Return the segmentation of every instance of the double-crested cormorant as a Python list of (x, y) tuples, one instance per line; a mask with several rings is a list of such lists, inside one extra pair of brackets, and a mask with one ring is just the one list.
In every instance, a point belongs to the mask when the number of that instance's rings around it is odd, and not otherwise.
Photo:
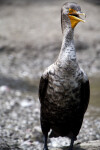
[(41, 126), (44, 137), (44, 150), (48, 150), (47, 141), (48, 136), (48, 132), (51, 130), (49, 137), (53, 137), (64, 136), (68, 137), (71, 139), (71, 143), (69, 149), (70, 150), (74, 149), (73, 148), (73, 144), (76, 139), (82, 124), (84, 115), (88, 106), (89, 100), (90, 91), (88, 78), (84, 71), (79, 67), (76, 57), (76, 53), (75, 49), (73, 36), (74, 34), (74, 29), (78, 22), (83, 21), (81, 22), (85, 22), (81, 17), (80, 19), (80, 15), (84, 15), (85, 14), (81, 12), (81, 9), (79, 5), (75, 3), (65, 3), (62, 8), (61, 11), (61, 24), (63, 36), (61, 50), (57, 59), (55, 63), (54, 63), (46, 69), (41, 77), (40, 81), (39, 90), (39, 96), (41, 107), (41, 112), (40, 116)]

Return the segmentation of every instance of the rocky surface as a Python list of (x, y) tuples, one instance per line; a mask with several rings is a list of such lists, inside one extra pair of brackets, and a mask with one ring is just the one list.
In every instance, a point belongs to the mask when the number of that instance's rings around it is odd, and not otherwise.
[[(39, 78), (45, 67), (49, 66), (53, 62), (56, 60), (58, 54), (60, 49), (62, 36), (60, 26), (60, 9), (61, 5), (65, 2), (64, 0), (46, 1), (34, 1), (22, 0), (24, 1), (1, 0), (0, 3), (0, 150), (41, 150), (41, 147), (43, 147), (43, 139), (40, 127), (39, 116), (39, 109), (38, 90)], [(77, 52), (77, 56), (80, 64), (87, 72), (91, 76), (95, 75), (99, 75), (100, 71), (100, 24), (99, 26), (100, 19), (99, 15), (100, 13), (100, 9), (98, 5), (93, 5), (93, 3), (89, 3), (82, 1), (76, 0), (82, 7), (82, 11), (86, 12), (87, 16), (85, 24), (81, 23), (76, 27), (75, 36), (75, 40)], [(85, 116), (82, 128), (78, 137), (77, 143), (82, 143), (86, 142), (87, 144), (79, 145), (77, 149), (83, 150), (90, 149), (97, 150), (99, 147), (98, 141), (97, 142), (92, 149), (88, 143), (88, 141), (94, 140), (93, 143), (98, 140), (100, 140), (100, 109), (97, 107), (90, 106)], [(49, 149), (54, 149), (65, 150), (68, 145), (70, 141), (68, 139), (59, 137), (61, 138), (53, 139), (53, 138), (48, 141)], [(95, 145), (98, 147), (97, 149), (95, 147)]]
[[(87, 142), (81, 143), (83, 144), (78, 144), (74, 146), (74, 150), (100, 150), (100, 141), (99, 140), (97, 141), (92, 141), (85, 143)], [(52, 148), (49, 150), (68, 150), (68, 147), (64, 147), (62, 148)]]

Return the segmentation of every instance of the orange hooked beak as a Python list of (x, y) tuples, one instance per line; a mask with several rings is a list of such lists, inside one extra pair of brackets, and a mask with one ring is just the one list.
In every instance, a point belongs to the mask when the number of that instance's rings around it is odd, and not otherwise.
[(79, 11), (77, 11), (73, 9), (69, 8), (69, 14), (68, 15), (70, 19), (72, 28), (74, 28), (77, 24), (77, 23), (81, 22), (85, 22), (86, 21), (79, 16), (82, 15), (86, 17), (85, 13), (83, 13)]

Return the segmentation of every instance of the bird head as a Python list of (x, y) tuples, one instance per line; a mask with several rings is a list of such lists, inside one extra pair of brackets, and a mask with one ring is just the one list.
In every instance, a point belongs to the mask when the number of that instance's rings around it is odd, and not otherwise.
[(80, 17), (81, 15), (86, 16), (85, 13), (81, 12), (81, 7), (76, 3), (70, 3), (68, 2), (64, 4), (61, 10), (61, 23), (64, 24), (66, 23), (68, 27), (68, 24), (71, 28), (75, 28), (76, 25), (80, 22), (85, 22), (85, 20)]

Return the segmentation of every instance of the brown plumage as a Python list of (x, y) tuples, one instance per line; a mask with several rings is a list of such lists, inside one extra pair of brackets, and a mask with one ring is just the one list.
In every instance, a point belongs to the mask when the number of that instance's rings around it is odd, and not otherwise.
[[(90, 91), (89, 86), (89, 81), (87, 76), (84, 72), (79, 66), (76, 58), (76, 54), (74, 44), (73, 36), (74, 32), (74, 28), (79, 21), (79, 20), (82, 21), (82, 19), (77, 19), (76, 16), (79, 17), (79, 11), (81, 15), (81, 8), (75, 3), (65, 3), (62, 8), (61, 15), (62, 28), (63, 36), (62, 45), (60, 53), (56, 62), (46, 69), (41, 77), (40, 81), (39, 90), (39, 96), (41, 107), (41, 114), (40, 118), (42, 131), (44, 135), (45, 139), (44, 144), (44, 150), (48, 150), (47, 143), (48, 132), (52, 129), (50, 136), (51, 137), (66, 136), (70, 138), (71, 138), (70, 150), (72, 150), (74, 141), (76, 139), (82, 124), (84, 115), (88, 106), (89, 100)], [(75, 22), (71, 21), (75, 19)], [(72, 18), (70, 17), (74, 17), (74, 19)]]

